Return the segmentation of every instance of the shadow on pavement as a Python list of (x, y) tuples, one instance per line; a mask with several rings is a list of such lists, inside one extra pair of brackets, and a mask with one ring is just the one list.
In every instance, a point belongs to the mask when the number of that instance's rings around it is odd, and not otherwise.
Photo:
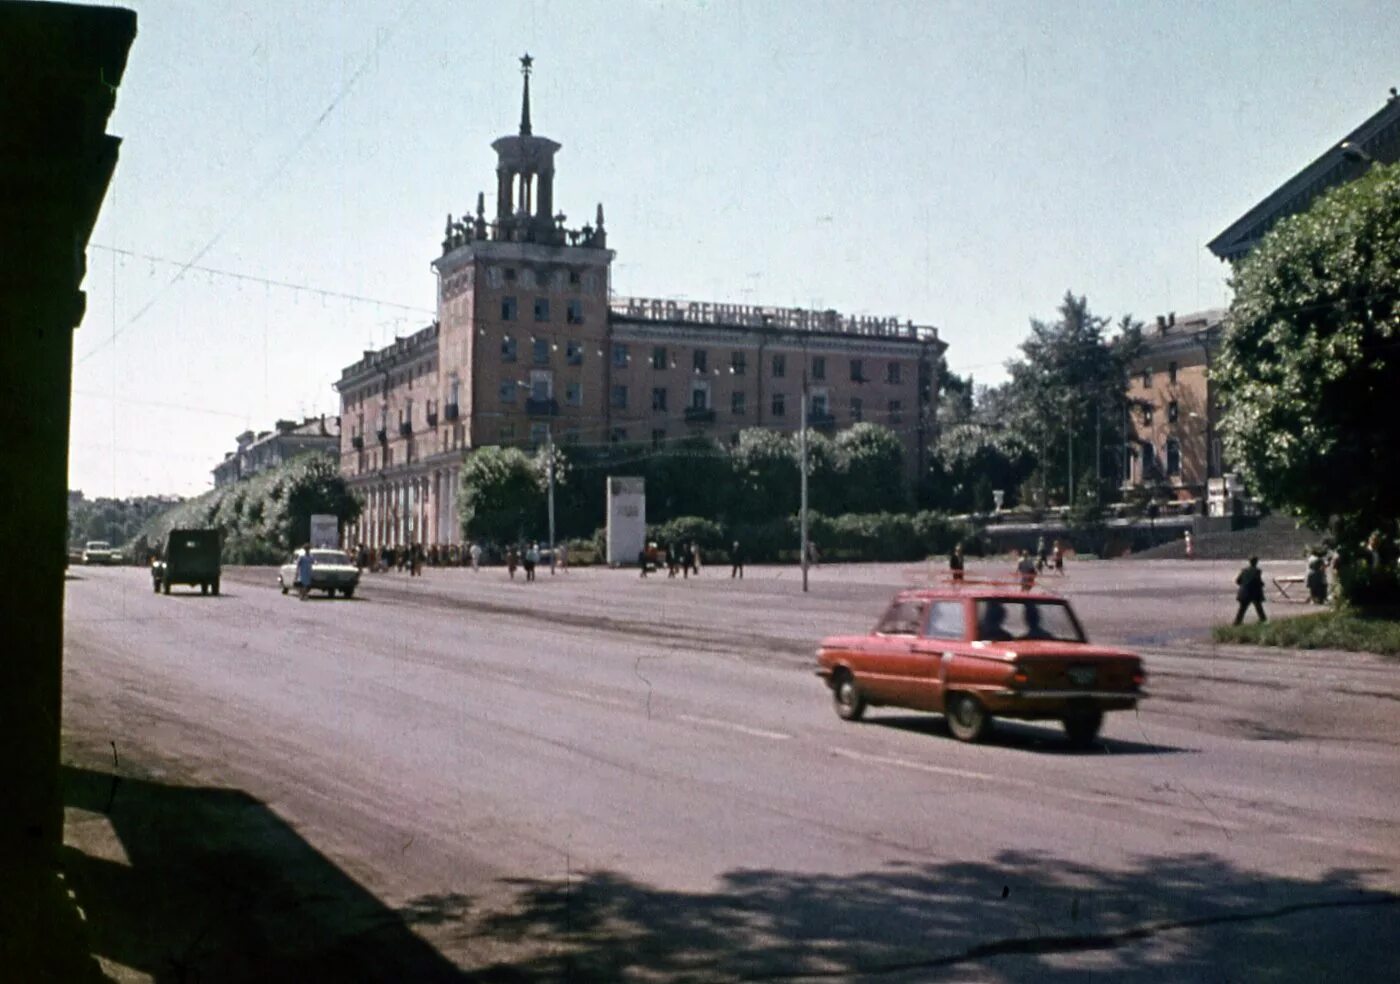
[(424, 897), (402, 913), (415, 923), (460, 919), (466, 935), (540, 945), (549, 953), (474, 969), (481, 979), (505, 982), (651, 980), (683, 981), (833, 979), (1078, 981), (1095, 972), (1101, 979), (1181, 981), (1388, 980), (1394, 969), (1393, 948), (1381, 942), (1400, 933), (1400, 896), (1364, 889), (1362, 872), (1338, 869), (1315, 881), (1255, 875), (1207, 853), (1151, 858), (1117, 871), (1008, 850), (994, 862), (897, 865), (844, 877), (760, 870), (730, 871), (712, 892), (693, 893), (658, 890), (607, 872), (581, 874), (569, 883), (517, 881), (518, 909), (472, 920), (459, 895)]
[[(1048, 754), (1083, 756), (1099, 754), (1130, 755), (1151, 755), (1191, 753), (1195, 750), (1156, 742), (1100, 737), (1088, 748), (1077, 748), (1069, 743), (1060, 725), (1053, 721), (1025, 722), (998, 718), (981, 743), (988, 746)], [(955, 741), (943, 717), (934, 715), (882, 715), (868, 713), (866, 720), (869, 725), (885, 727), (926, 735), (939, 740)]]
[[(466, 977), (411, 930), (401, 918), (309, 844), (263, 803), (238, 790), (181, 786), (72, 767), (64, 767), (65, 804), (106, 818), (119, 844), (103, 845), (90, 833), (94, 819), (69, 811), (69, 835), (62, 862), (68, 883), (85, 913), (93, 955), (154, 977), (157, 981), (356, 980), (458, 981)], [(73, 836), (74, 828), (85, 824), (90, 834)]]

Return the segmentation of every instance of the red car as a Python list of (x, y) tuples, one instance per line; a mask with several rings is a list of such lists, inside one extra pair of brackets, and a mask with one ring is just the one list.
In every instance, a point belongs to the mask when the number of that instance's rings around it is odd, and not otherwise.
[(829, 637), (820, 644), (818, 673), (830, 686), (838, 716), (851, 721), (860, 719), (867, 706), (895, 706), (944, 714), (955, 738), (974, 742), (985, 735), (994, 717), (1061, 721), (1072, 744), (1089, 745), (1099, 733), (1105, 711), (1132, 709), (1144, 695), (1145, 671), (1138, 655), (1116, 648), (1090, 645), (1069, 603), (1063, 597), (1013, 586), (964, 582), (961, 586), (900, 592), (869, 635)]

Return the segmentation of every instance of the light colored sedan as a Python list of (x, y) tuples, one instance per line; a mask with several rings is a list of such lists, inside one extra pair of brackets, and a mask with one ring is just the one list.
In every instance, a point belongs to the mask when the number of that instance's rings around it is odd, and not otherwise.
[[(330, 598), (338, 591), (346, 598), (352, 597), (360, 578), (360, 570), (344, 551), (333, 549), (311, 549), (312, 563), (311, 590), (324, 590)], [(296, 574), (299, 551), (279, 568), (278, 580), (282, 593), (286, 594), (296, 586)]]

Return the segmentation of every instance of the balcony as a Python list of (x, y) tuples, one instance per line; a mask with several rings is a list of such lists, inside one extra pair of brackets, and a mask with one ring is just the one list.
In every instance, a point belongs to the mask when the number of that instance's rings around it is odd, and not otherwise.
[(429, 427), (436, 427), (438, 422), (438, 415), (436, 411), (429, 411), (426, 415), (426, 422)]
[(400, 436), (411, 436), (412, 432), (412, 425), (410, 421), (401, 421), (398, 430)]
[(712, 424), (715, 419), (715, 412), (712, 408), (704, 407), (692, 407), (685, 408), (684, 415), (685, 422), (689, 424)]
[(445, 414), (446, 421), (456, 421), (459, 417), (459, 405), (456, 403), (447, 403), (444, 408)]
[(808, 416), (807, 421), (809, 428), (826, 433), (830, 433), (836, 430), (836, 419), (833, 413), (822, 411), (812, 411)]
[(379, 443), (383, 444), (387, 442), (387, 436), (388, 438), (387, 430), (383, 427), (381, 427), (376, 430), (376, 437)]
[(363, 450), (364, 446), (364, 439), (362, 434), (354, 434), (351, 438), (351, 445), (356, 450)]
[(552, 398), (527, 398), (525, 402), (526, 413), (530, 416), (558, 416), (558, 401)]

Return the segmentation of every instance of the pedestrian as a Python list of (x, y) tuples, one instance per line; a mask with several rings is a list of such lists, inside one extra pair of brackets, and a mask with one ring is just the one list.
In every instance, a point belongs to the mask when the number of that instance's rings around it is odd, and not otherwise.
[(1019, 576), (1021, 589), (1025, 591), (1030, 591), (1034, 585), (1037, 573), (1037, 563), (1031, 559), (1028, 551), (1022, 549), (1016, 571)]
[(538, 542), (532, 542), (525, 552), (524, 561), (524, 568), (527, 582), (534, 582), (536, 578), (535, 574), (536, 568), (541, 558)]
[(567, 544), (561, 542), (556, 546), (555, 551), (557, 555), (557, 564), (558, 570), (562, 573), (568, 573), (568, 551)]
[(948, 565), (952, 581), (956, 583), (964, 581), (964, 572), (965, 564), (963, 552), (963, 545), (960, 541), (955, 546), (950, 554)]
[(1044, 535), (1038, 537), (1036, 545), (1036, 568), (1037, 572), (1045, 570), (1048, 554), (1047, 544)]
[(677, 575), (680, 562), (680, 555), (679, 548), (673, 543), (668, 543), (665, 548), (667, 566), (668, 568), (668, 579), (674, 578)]
[(641, 579), (647, 576), (649, 564), (649, 552), (646, 546), (639, 550), (638, 559), (639, 570)]
[(516, 547), (513, 545), (507, 548), (506, 557), (506, 562), (508, 569), (509, 576), (513, 581), (519, 561), (519, 555)]
[(414, 543), (410, 548), (410, 572), (411, 576), (421, 576), (426, 551), (421, 543)]
[(313, 570), (313, 562), (310, 543), (305, 543), (296, 563), (295, 583), (300, 600), (305, 601), (308, 597), (311, 586)]
[(479, 572), (482, 552), (482, 549), (479, 543), (475, 541), (471, 543), (469, 550), (471, 567), (474, 572)]
[(734, 540), (731, 546), (730, 554), (731, 564), (731, 578), (736, 578), (743, 579), (744, 575), (744, 556), (742, 547), (740, 541)]
[(1194, 539), (1191, 531), (1187, 530), (1184, 534), (1184, 538), (1185, 556), (1188, 561), (1194, 559)]
[(688, 580), (693, 561), (690, 547), (688, 544), (682, 543), (679, 548), (679, 563), (681, 568), (683, 579)]
[(1328, 589), (1327, 578), (1327, 565), (1323, 553), (1323, 548), (1317, 548), (1309, 559), (1307, 567), (1306, 583), (1311, 601), (1317, 604), (1325, 604), (1327, 600)]
[(692, 541), (689, 549), (691, 572), (698, 577), (700, 570), (700, 565), (701, 561), (700, 554), (700, 549), (696, 541)]
[(1053, 565), (1057, 574), (1063, 575), (1064, 571), (1064, 548), (1060, 539), (1056, 538), (1053, 542), (1052, 555)]
[(1262, 574), (1258, 567), (1258, 557), (1253, 555), (1234, 581), (1238, 585), (1237, 598), (1239, 605), (1234, 624), (1240, 625), (1249, 605), (1253, 605), (1261, 623), (1267, 620), (1263, 607), (1264, 593), (1264, 584)]

